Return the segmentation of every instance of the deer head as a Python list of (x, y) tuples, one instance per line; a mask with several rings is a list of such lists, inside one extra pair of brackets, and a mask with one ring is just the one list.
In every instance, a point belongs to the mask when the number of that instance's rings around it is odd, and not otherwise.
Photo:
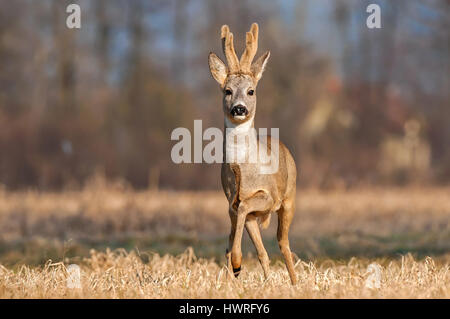
[(256, 87), (258, 82), (261, 78), (270, 55), (268, 51), (252, 63), (257, 51), (258, 43), (258, 25), (253, 23), (249, 32), (246, 33), (246, 48), (239, 61), (234, 49), (233, 40), (233, 35), (226, 24), (221, 27), (221, 36), (223, 49), (228, 65), (228, 66), (215, 54), (211, 52), (209, 55), (209, 68), (214, 79), (219, 83), (223, 93), (223, 109), (225, 116), (225, 121), (233, 125), (237, 125), (249, 121), (253, 121), (256, 110)]

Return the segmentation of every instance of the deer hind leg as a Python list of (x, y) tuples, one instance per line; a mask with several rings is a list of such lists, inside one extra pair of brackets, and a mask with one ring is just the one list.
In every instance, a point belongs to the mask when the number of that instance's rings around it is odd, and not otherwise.
[(278, 224), (277, 237), (280, 249), (285, 261), (285, 262), (292, 284), (295, 285), (297, 281), (296, 275), (294, 270), (294, 266), (293, 259), (289, 244), (288, 235), (290, 225), (292, 221), (295, 209), (293, 203), (285, 202), (278, 212)]
[(264, 247), (256, 217), (251, 214), (249, 214), (245, 223), (245, 226), (250, 237), (255, 247), (257, 252), (258, 258), (263, 269), (265, 279), (267, 279), (269, 274), (269, 258), (266, 250)]
[(252, 212), (259, 211), (266, 211), (270, 209), (273, 204), (273, 200), (271, 196), (263, 191), (259, 191), (251, 197), (240, 202), (238, 209), (237, 215), (236, 226), (231, 255), (231, 261), (234, 273), (236, 277), (239, 275), (241, 268), (242, 255), (241, 244), (242, 240), (243, 230), (248, 214)]

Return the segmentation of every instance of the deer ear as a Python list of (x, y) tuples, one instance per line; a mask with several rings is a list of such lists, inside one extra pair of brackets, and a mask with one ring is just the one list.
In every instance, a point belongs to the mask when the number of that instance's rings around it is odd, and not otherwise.
[(225, 80), (227, 76), (227, 70), (225, 65), (217, 55), (211, 52), (208, 59), (210, 71), (214, 79), (222, 86), (224, 85)]
[(270, 56), (270, 51), (268, 51), (261, 56), (252, 64), (251, 69), (253, 75), (257, 82), (258, 81), (259, 81), (262, 76), (263, 73), (267, 64), (268, 60)]

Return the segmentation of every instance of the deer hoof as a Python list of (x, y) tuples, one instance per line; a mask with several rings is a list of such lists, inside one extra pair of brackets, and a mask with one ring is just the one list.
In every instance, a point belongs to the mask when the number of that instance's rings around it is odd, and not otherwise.
[(233, 271), (236, 278), (239, 276), (241, 269), (241, 267), (237, 267), (239, 268), (233, 268)]

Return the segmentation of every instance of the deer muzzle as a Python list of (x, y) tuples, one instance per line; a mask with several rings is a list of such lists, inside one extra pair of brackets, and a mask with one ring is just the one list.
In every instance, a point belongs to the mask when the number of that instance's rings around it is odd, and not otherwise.
[(230, 112), (233, 117), (238, 116), (244, 116), (248, 115), (248, 110), (245, 106), (241, 105), (237, 105), (233, 107)]

